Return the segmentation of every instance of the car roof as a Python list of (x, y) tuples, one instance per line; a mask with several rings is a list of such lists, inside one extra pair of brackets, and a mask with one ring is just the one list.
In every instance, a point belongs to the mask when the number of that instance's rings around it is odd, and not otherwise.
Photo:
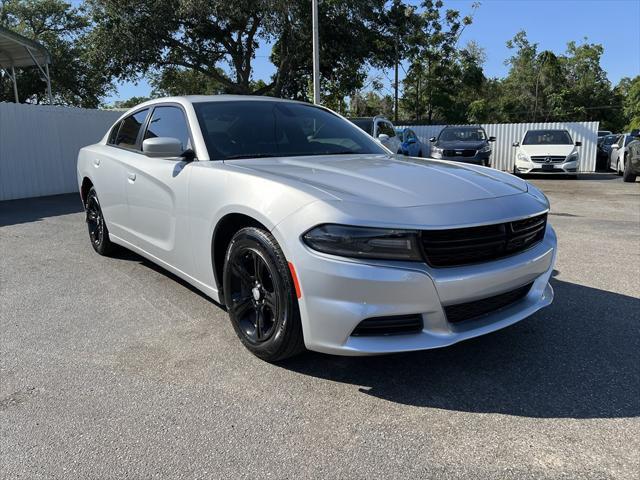
[(135, 108), (150, 106), (160, 103), (170, 103), (170, 102), (183, 104), (188, 103), (193, 104), (211, 102), (234, 101), (252, 101), (256, 102), (267, 101), (275, 101), (285, 103), (292, 103), (308, 105), (314, 105), (307, 102), (298, 101), (266, 96), (240, 95), (223, 94), (219, 95), (191, 95), (181, 96), (163, 97), (149, 100), (138, 105)]

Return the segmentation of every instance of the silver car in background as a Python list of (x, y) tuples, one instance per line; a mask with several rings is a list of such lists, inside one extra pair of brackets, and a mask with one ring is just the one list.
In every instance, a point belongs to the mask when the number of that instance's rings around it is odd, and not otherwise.
[(442, 347), (514, 324), (552, 302), (553, 292), (549, 282), (556, 255), (556, 235), (547, 221), (548, 200), (537, 188), (512, 175), (483, 167), (393, 155), (354, 125), (330, 110), (303, 103), (262, 97), (202, 96), (158, 99), (141, 104), (124, 114), (98, 143), (81, 149), (76, 167), (92, 247), (100, 254), (109, 255), (117, 244), (135, 251), (178, 276), (226, 307), (232, 324), (243, 345), (266, 361), (278, 361), (307, 349), (342, 355), (380, 354)]

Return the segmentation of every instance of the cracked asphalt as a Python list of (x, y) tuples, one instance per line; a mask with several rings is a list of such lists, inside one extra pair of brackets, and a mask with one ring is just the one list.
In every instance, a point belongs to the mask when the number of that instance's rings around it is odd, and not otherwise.
[(218, 478), (494, 478), (498, 479), (557, 478), (639, 478), (640, 466), (640, 184), (625, 184), (616, 175), (598, 174), (571, 180), (548, 178), (530, 180), (544, 190), (553, 204), (550, 220), (559, 235), (559, 255), (553, 285), (557, 294), (553, 306), (510, 328), (445, 349), (373, 358), (345, 358), (309, 353), (277, 366), (259, 361), (242, 348), (222, 309), (192, 288), (137, 255), (122, 250), (116, 258), (102, 258), (91, 250), (77, 194), (0, 203), (0, 477), (5, 479)]

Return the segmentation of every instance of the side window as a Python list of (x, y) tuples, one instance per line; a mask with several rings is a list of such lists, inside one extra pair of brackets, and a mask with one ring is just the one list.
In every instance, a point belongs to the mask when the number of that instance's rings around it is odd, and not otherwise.
[(377, 135), (384, 134), (388, 135), (391, 138), (396, 136), (395, 132), (393, 128), (390, 123), (384, 121), (380, 121), (378, 124), (378, 130)]
[(136, 142), (140, 129), (146, 118), (149, 109), (145, 109), (127, 117), (122, 121), (115, 141), (115, 145), (125, 148), (129, 148), (131, 149), (136, 148)]
[(121, 125), (121, 122), (118, 122), (117, 124), (113, 126), (111, 131), (110, 132), (107, 143), (110, 144), (115, 144), (116, 139), (119, 129)]
[(161, 106), (155, 108), (143, 139), (159, 137), (170, 137), (175, 138), (181, 141), (183, 150), (186, 150), (191, 147), (190, 142), (189, 131), (183, 111), (179, 107), (167, 106)]

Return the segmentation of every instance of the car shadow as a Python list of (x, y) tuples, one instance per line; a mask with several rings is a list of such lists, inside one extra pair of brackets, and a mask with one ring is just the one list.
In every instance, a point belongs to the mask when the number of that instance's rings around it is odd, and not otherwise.
[(446, 348), (413, 353), (373, 357), (339, 357), (309, 352), (280, 364), (284, 368), (306, 375), (333, 381), (357, 385), (361, 393), (399, 404), (464, 412), (489, 413), (541, 418), (606, 418), (635, 417), (640, 415), (640, 336), (639, 331), (640, 299), (559, 280), (552, 280), (556, 295), (555, 303), (532, 317), (509, 328)]
[(114, 245), (114, 250), (110, 255), (111, 258), (125, 261), (136, 262), (174, 281), (219, 308), (226, 311), (226, 306), (220, 304), (186, 281), (169, 271), (134, 252), (119, 245)]
[(78, 193), (67, 194), (2, 201), (0, 203), (0, 227), (38, 221), (48, 217), (52, 217), (82, 212), (83, 208), (82, 202)]

